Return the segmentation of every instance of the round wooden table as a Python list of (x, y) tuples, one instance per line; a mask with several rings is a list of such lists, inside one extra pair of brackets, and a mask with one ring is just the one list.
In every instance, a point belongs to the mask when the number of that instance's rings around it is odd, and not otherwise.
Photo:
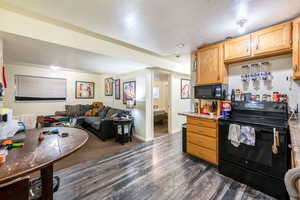
[(56, 134), (50, 135), (45, 135), (45, 139), (40, 142), (38, 141), (39, 133), (42, 131), (55, 129), (55, 127), (50, 127), (52, 128), (47, 128), (28, 130), (25, 133), (26, 137), (24, 143), (24, 147), (8, 150), (8, 155), (5, 163), (0, 165), (0, 184), (28, 174), (32, 172), (37, 170), (41, 170), (42, 186), (42, 199), (53, 199), (53, 163), (69, 155), (84, 145), (88, 139), (88, 133), (81, 129), (58, 127), (60, 133), (67, 133), (70, 135), (67, 137), (62, 137)]

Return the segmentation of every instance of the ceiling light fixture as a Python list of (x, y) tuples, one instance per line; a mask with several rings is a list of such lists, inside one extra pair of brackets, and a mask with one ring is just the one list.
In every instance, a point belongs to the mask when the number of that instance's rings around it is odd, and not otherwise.
[(238, 32), (241, 34), (245, 33), (246, 29), (245, 23), (246, 24), (248, 20), (246, 19), (242, 19), (237, 22), (238, 28)]
[(127, 25), (128, 26), (134, 26), (136, 23), (136, 19), (135, 15), (131, 14), (129, 15), (125, 18), (125, 22)]
[(175, 46), (179, 49), (180, 49), (184, 47), (184, 43), (180, 43)]
[(50, 69), (55, 70), (57, 70), (61, 67), (57, 66), (50, 66)]

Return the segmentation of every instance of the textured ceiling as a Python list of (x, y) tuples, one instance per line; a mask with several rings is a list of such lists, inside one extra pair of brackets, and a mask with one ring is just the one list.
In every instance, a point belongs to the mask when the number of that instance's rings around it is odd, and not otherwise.
[[(0, 2), (6, 2), (27, 10), (87, 29), (88, 30), (152, 51), (161, 55), (170, 55), (178, 53), (188, 53), (193, 49), (205, 43), (209, 43), (222, 40), (229, 36), (238, 36), (236, 21), (242, 18), (248, 18), (247, 28), (247, 32), (256, 30), (294, 17), (300, 14), (300, 0), (147, 0), (91, 0), (87, 1), (71, 0), (62, 0), (58, 1), (50, 0), (0, 0)], [(185, 43), (184, 48), (180, 49), (176, 48), (177, 43)]]

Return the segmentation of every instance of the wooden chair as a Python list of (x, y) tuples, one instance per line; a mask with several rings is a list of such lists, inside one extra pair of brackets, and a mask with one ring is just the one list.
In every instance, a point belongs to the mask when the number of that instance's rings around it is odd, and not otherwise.
[(29, 198), (29, 176), (24, 177), (18, 178), (14, 180), (0, 185), (0, 199), (15, 200), (28, 200)]

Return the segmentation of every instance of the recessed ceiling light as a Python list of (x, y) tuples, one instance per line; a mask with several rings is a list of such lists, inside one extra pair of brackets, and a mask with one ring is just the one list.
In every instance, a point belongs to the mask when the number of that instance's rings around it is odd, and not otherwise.
[(61, 67), (57, 66), (50, 66), (50, 69), (55, 70), (57, 70)]
[(125, 23), (126, 21), (127, 26), (132, 26), (136, 24), (136, 19), (135, 15), (131, 14), (129, 15), (125, 18)]
[(241, 34), (245, 33), (246, 29), (245, 23), (246, 24), (248, 20), (246, 19), (242, 19), (238, 21), (237, 22), (238, 28), (238, 32)]
[(180, 43), (175, 46), (179, 49), (180, 49), (184, 47), (184, 43)]

